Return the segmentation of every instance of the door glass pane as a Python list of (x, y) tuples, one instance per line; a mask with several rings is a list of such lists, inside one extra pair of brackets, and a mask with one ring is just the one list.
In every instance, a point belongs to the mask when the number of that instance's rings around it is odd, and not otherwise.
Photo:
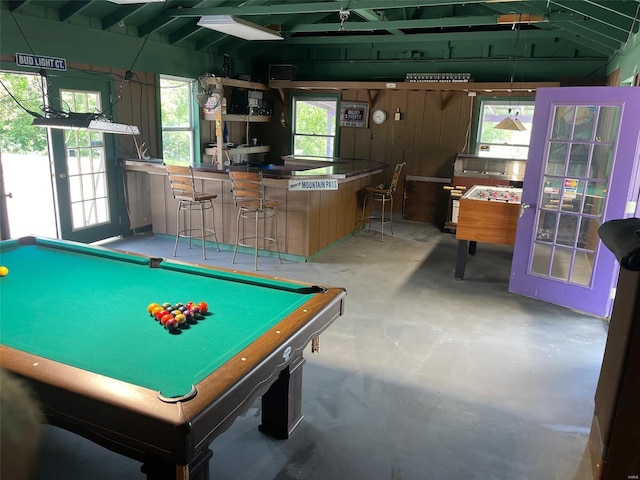
[(556, 243), (561, 245), (572, 246), (575, 244), (575, 240), (577, 229), (577, 225), (578, 217), (574, 215), (560, 214), (560, 218), (558, 226), (558, 230), (557, 234)]
[(549, 148), (548, 158), (545, 170), (545, 175), (564, 175), (565, 167), (568, 149), (568, 144), (566, 143), (551, 142)]
[(595, 258), (594, 252), (576, 252), (572, 270), (571, 272), (570, 281), (577, 284), (587, 286), (590, 284), (592, 268), (593, 268), (594, 256)]
[(596, 131), (596, 142), (615, 142), (619, 131), (620, 107), (618, 106), (612, 106), (610, 107), (601, 107), (598, 120), (598, 125)]
[(580, 232), (578, 242), (578, 248), (595, 251), (597, 245), (598, 237), (597, 233), (600, 223), (597, 219), (584, 217), (581, 220)]
[(534, 246), (534, 250), (532, 260), (531, 272), (537, 274), (547, 276), (549, 275), (549, 270), (551, 259), (552, 247), (549, 245), (545, 245), (537, 242)]
[(555, 108), (552, 126), (551, 139), (556, 140), (567, 140), (571, 138), (573, 120), (575, 108), (572, 106), (556, 106)]
[(557, 210), (559, 207), (561, 191), (560, 179), (552, 177), (544, 177), (544, 185), (542, 195), (541, 207), (544, 209), (548, 209)]
[(565, 179), (564, 181), (563, 196), (561, 206), (561, 210), (566, 211), (579, 211), (581, 207), (584, 185), (586, 182), (574, 179)]
[(578, 106), (576, 110), (575, 122), (573, 138), (575, 140), (592, 140), (594, 128), (595, 123), (596, 107), (588, 106)]
[(590, 168), (589, 177), (594, 178), (598, 178), (608, 180), (611, 170), (614, 153), (614, 145), (604, 145), (594, 145), (592, 158)]
[[(91, 132), (87, 130), (67, 130), (65, 134), (65, 143), (67, 174), (69, 189), (70, 209), (72, 217), (72, 225), (74, 230), (86, 228), (110, 222), (107, 176), (105, 158), (103, 133), (97, 132)], [(93, 113), (100, 110), (100, 92), (61, 90), (61, 97), (70, 110), (79, 113)]]
[(554, 239), (554, 233), (556, 230), (557, 213), (544, 210), (539, 210), (537, 233), (536, 240), (543, 242), (552, 242)]
[(564, 248), (555, 248), (553, 252), (551, 270), (551, 277), (559, 280), (568, 281), (571, 267), (572, 265), (572, 250)]
[(564, 105), (555, 106), (551, 136), (548, 140), (547, 156), (544, 166), (543, 186), (538, 201), (538, 216), (531, 268), (532, 273), (588, 287), (592, 283), (593, 265), (599, 240), (597, 234), (606, 206), (606, 199), (616, 146), (621, 110), (619, 106)]
[(587, 191), (582, 211), (585, 215), (593, 215), (600, 216), (603, 214), (606, 195), (606, 183), (598, 181), (589, 181), (587, 185)]
[(586, 144), (572, 144), (570, 149), (569, 164), (567, 174), (574, 177), (584, 177), (586, 174), (587, 169), (586, 169), (590, 151), (590, 145)]

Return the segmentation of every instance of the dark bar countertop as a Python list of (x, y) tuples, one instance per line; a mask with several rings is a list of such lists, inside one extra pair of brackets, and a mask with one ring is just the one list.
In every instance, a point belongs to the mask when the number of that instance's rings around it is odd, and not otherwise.
[[(289, 155), (282, 157), (282, 163), (277, 164), (271, 163), (251, 163), (220, 166), (216, 164), (206, 163), (195, 163), (193, 172), (224, 173), (233, 170), (262, 172), (264, 178), (280, 179), (309, 178), (315, 177), (320, 178), (343, 179), (356, 176), (379, 173), (385, 168), (387, 164), (365, 159), (350, 159), (338, 157), (319, 157)], [(146, 166), (153, 168), (162, 165), (162, 159), (152, 159), (144, 160), (128, 159), (123, 162), (126, 168), (142, 169)]]

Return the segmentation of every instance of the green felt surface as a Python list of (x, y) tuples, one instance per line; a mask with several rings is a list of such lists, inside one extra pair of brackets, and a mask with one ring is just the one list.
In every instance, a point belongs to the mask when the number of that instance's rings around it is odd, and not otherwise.
[[(158, 391), (169, 397), (184, 395), (196, 384), (314, 295), (308, 289), (282, 281), (257, 279), (249, 275), (235, 274), (163, 261), (160, 268), (151, 268), (137, 256), (124, 254), (106, 255), (87, 246), (58, 248), (55, 241), (25, 246), (9, 241), (0, 243), (0, 264), (9, 267), (9, 275), (0, 279), (0, 340), (2, 344), (60, 362)], [(189, 302), (207, 301), (212, 314), (178, 334), (171, 334), (147, 314), (147, 304), (154, 302)]]

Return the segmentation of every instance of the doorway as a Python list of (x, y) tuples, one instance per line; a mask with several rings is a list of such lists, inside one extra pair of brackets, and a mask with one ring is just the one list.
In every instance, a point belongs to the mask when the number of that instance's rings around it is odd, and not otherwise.
[(2, 238), (15, 238), (30, 234), (89, 243), (120, 235), (122, 219), (120, 199), (121, 181), (115, 159), (113, 135), (82, 129), (41, 128), (30, 125), (34, 117), (45, 115), (62, 118), (77, 114), (91, 114), (104, 111), (105, 104), (109, 109), (110, 84), (107, 80), (85, 79), (80, 76), (48, 78), (26, 73), (2, 72), (3, 85), (2, 108), (8, 112), (2, 125), (3, 131), (11, 132), (0, 143), (2, 167), (3, 203), (7, 207), (2, 223)]
[(26, 111), (39, 112), (44, 98), (42, 83), (39, 75), (23, 73), (0, 72), (0, 81), (2, 85), (0, 96), (0, 126), (3, 132), (0, 141), (0, 189), (2, 189), (2, 239), (34, 235), (52, 238), (60, 238), (59, 234), (53, 184), (53, 169), (48, 152), (47, 130), (30, 126), (34, 116)]

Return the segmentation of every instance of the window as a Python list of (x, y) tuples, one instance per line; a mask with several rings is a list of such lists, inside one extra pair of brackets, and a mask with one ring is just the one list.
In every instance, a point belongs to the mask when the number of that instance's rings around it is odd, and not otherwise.
[(338, 96), (293, 96), (293, 151), (295, 155), (302, 155), (328, 157), (336, 156), (336, 143), (338, 100)]
[[(512, 100), (481, 100), (476, 151), (477, 155), (502, 158), (527, 159), (534, 111), (534, 101), (520, 101)], [(519, 120), (526, 130), (510, 130), (496, 129), (495, 126), (502, 120), (508, 116)]]
[(160, 85), (161, 122), (162, 130), (162, 155), (164, 162), (172, 164), (184, 164), (189, 165), (193, 164), (195, 155), (194, 138), (195, 134), (194, 115), (194, 103), (192, 99), (192, 80), (166, 76), (160, 76)]

